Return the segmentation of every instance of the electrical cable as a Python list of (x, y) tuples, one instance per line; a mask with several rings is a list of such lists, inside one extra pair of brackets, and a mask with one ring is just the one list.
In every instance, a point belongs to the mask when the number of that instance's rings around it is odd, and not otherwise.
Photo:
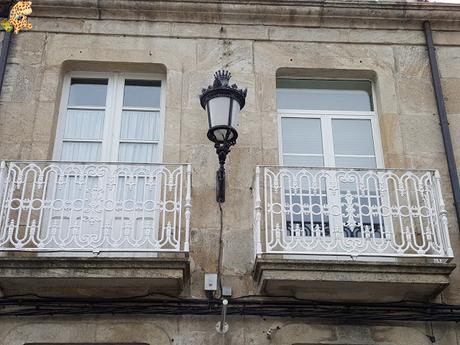
[[(250, 299), (242, 300), (230, 299), (227, 309), (227, 315), (235, 316), (283, 317), (354, 322), (363, 321), (367, 322), (390, 321), (460, 321), (460, 305), (449, 305), (414, 302), (382, 303), (356, 303), (282, 300)], [(131, 299), (123, 298), (110, 298), (106, 299), (98, 298), (48, 298), (26, 297), (6, 297), (0, 299), (0, 317), (22, 316), (24, 317), (43, 316), (108, 315), (193, 315), (200, 316), (221, 314), (222, 302), (217, 299), (210, 300), (204, 299), (181, 299), (135, 298)]]

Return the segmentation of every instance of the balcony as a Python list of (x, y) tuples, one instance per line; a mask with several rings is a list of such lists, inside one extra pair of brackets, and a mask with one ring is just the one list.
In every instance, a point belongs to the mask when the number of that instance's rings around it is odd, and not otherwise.
[(179, 293), (189, 276), (189, 234), (191, 210), (191, 165), (107, 163), (51, 162), (1, 162), (0, 174), (0, 287), (6, 295), (30, 293), (55, 295), (66, 294), (98, 295), (103, 290), (104, 295), (129, 295), (157, 292)]
[(311, 168), (291, 167), (257, 167), (253, 186), (254, 202), (254, 237), (256, 259), (253, 276), (264, 294), (283, 295), (292, 295), (303, 298), (366, 301), (394, 301), (432, 298), (448, 285), (448, 276), (455, 266), (449, 263), (453, 256), (448, 233), (447, 216), (440, 187), (440, 177), (438, 171), (425, 171)]

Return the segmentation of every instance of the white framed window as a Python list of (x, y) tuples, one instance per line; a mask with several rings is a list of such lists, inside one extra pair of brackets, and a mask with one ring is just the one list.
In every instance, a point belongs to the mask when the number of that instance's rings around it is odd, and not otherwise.
[(162, 182), (162, 166), (150, 163), (161, 163), (164, 125), (164, 90), (165, 80), (163, 76), (152, 74), (106, 73), (72, 72), (65, 77), (53, 156), (52, 172), (47, 183), (46, 198), (53, 201), (43, 214), (42, 229), (43, 236), (49, 239), (47, 248), (63, 248), (69, 251), (91, 248), (106, 248), (116, 250), (123, 246), (127, 250), (140, 251), (151, 248), (157, 244), (160, 212), (159, 204)]
[(383, 159), (377, 113), (375, 109), (371, 82), (364, 80), (327, 80), (278, 78), (277, 83), (277, 100), (279, 119), (279, 132), (280, 164), (291, 166), (322, 167), (383, 168)]
[(149, 74), (103, 73), (73, 72), (65, 77), (53, 159), (67, 161), (157, 163), (162, 161), (162, 147), (164, 123), (164, 77), (160, 75)]
[[(299, 171), (295, 167), (313, 168), (317, 167), (374, 169), (383, 167), (383, 159), (377, 113), (375, 107), (372, 82), (365, 80), (340, 80), (298, 79), (278, 78), (277, 83), (277, 101), (279, 128), (280, 165), (292, 167), (291, 172)], [(371, 229), (374, 237), (382, 238), (383, 220), (369, 211), (375, 205), (379, 205), (382, 201), (377, 190), (378, 184), (376, 180), (372, 179), (366, 190), (359, 190), (357, 180), (342, 178), (347, 175), (328, 169), (325, 173), (312, 171), (312, 177), (302, 179), (300, 191), (292, 187), (288, 178), (283, 183), (284, 193), (284, 222), (288, 235), (299, 233), (312, 237), (316, 227), (323, 237), (332, 236), (331, 232), (339, 230), (346, 238), (361, 238), (367, 227)], [(338, 194), (329, 189), (331, 184), (337, 183)], [(361, 210), (368, 210), (364, 214)]]

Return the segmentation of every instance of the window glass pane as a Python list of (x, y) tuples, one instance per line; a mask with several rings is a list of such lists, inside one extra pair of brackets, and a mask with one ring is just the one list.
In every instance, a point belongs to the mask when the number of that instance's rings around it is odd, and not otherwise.
[(106, 106), (106, 100), (108, 80), (106, 79), (84, 79), (72, 78), (71, 82), (70, 93), (69, 97), (68, 106)]
[(375, 157), (337, 157), (336, 155), (335, 160), (335, 164), (337, 167), (352, 168), (376, 168), (376, 161)]
[(126, 107), (139, 107), (160, 108), (160, 99), (161, 81), (134, 80), (126, 80), (125, 83), (123, 105)]
[(282, 79), (277, 79), (277, 105), (278, 109), (326, 110), (349, 111), (369, 111), (373, 110), (371, 85), (371, 81), (353, 80), (323, 80), (301, 79)]
[(122, 111), (122, 118), (120, 139), (125, 140), (159, 140), (160, 133), (159, 118), (160, 120), (159, 112), (152, 112), (130, 111)]
[(334, 153), (337, 155), (375, 155), (371, 121), (366, 120), (340, 119), (332, 120), (332, 126), (334, 146)]
[(322, 154), (323, 152), (322, 144), (321, 123), (320, 119), (300, 118), (282, 118), (281, 123), (282, 127), (282, 131), (283, 153), (286, 154), (298, 153), (303, 154)]
[(101, 154), (101, 143), (96, 143), (74, 142), (64, 142), (61, 154), (61, 160), (72, 161), (96, 161), (100, 160)]
[(119, 150), (119, 161), (125, 162), (129, 162), (146, 163), (158, 162), (158, 144), (150, 144), (128, 143), (120, 143)]
[(102, 139), (103, 134), (104, 116), (104, 111), (82, 110), (74, 110), (70, 109), (67, 112), (64, 135), (64, 139)]
[(320, 167), (324, 165), (323, 158), (323, 156), (315, 156), (287, 155), (283, 155), (283, 164), (287, 166), (291, 166), (312, 167)]

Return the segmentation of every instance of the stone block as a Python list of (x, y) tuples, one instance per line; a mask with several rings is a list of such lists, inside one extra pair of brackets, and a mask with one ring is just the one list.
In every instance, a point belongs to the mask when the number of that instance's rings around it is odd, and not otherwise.
[[(401, 78), (421, 78), (429, 81), (431, 77), (431, 73), (427, 50), (425, 46), (408, 46), (397, 46), (393, 48), (395, 60), (395, 70), (397, 75)], [(422, 33), (418, 33), (418, 35), (422, 35)]]
[(318, 43), (295, 42), (256, 42), (254, 45), (254, 62), (256, 72), (265, 73), (269, 73), (282, 67), (289, 68), (324, 69), (328, 69), (335, 70), (339, 69), (350, 70), (371, 70), (378, 71), (384, 69), (392, 69), (394, 64), (393, 53), (391, 47), (379, 46), (365, 46), (354, 44), (326, 43), (324, 44)]
[(239, 75), (244, 74), (253, 73), (253, 55), (252, 42), (247, 40), (233, 40), (227, 39), (215, 40), (209, 39), (205, 40), (201, 39), (197, 41), (197, 48), (196, 52), (197, 56), (197, 70), (209, 72), (212, 67), (229, 69), (231, 71), (235, 71), (234, 75), (237, 79)]
[(24, 67), (29, 67), (39, 65), (43, 61), (43, 57), (47, 52), (45, 48), (47, 40), (47, 34), (44, 32), (39, 32), (35, 31), (22, 32), (24, 35), (18, 35), (14, 37), (14, 43), (10, 52), (11, 54), (9, 60), (12, 63), (17, 63)]
[[(439, 126), (439, 120), (436, 114), (421, 114), (407, 115), (401, 115), (399, 119), (401, 127), (402, 136), (402, 140), (404, 144), (404, 152), (408, 154), (416, 154), (421, 155), (420, 159), (422, 160), (424, 155), (436, 153), (439, 154), (444, 154), (444, 151), (441, 132)], [(436, 164), (431, 167), (434, 167), (438, 164)]]
[(401, 112), (410, 114), (431, 113), (436, 113), (437, 109), (436, 106), (436, 102), (430, 78), (412, 78), (408, 79), (396, 79), (397, 86), (399, 107)]
[(143, 21), (115, 21), (87, 20), (83, 22), (84, 27), (80, 30), (91, 34), (106, 35), (111, 35), (116, 34), (136, 37), (140, 36), (161, 37), (171, 36), (172, 30), (172, 23)]
[(460, 74), (460, 47), (453, 45), (452, 47), (449, 43), (449, 46), (436, 46), (436, 53), (438, 60), (438, 64), (441, 78), (457, 78)]
[[(32, 32), (38, 31), (43, 32), (59, 32), (76, 33), (76, 34), (85, 32), (85, 33), (89, 32), (88, 28), (93, 21), (89, 20), (84, 20), (81, 18), (59, 18), (59, 20), (51, 20), (45, 17), (37, 17), (33, 16), (30, 20), (34, 27)], [(116, 23), (111, 23), (112, 27), (116, 26)]]
[(449, 119), (456, 114), (460, 114), (460, 100), (458, 96), (458, 91), (460, 88), (460, 78), (443, 78), (441, 81), (446, 109)]
[(277, 41), (282, 41), (319, 42), (344, 42), (348, 41), (350, 31), (346, 29), (333, 29), (325, 28), (303, 27), (298, 27), (298, 28), (278, 26), (273, 26), (269, 28), (269, 34), (270, 40)]
[(241, 39), (269, 39), (269, 28), (262, 26), (246, 26), (226, 24), (212, 24), (204, 25), (196, 23), (185, 23), (177, 22), (172, 24), (171, 31), (171, 36), (187, 37), (200, 39), (205, 38), (232, 39), (232, 40)]
[[(192, 228), (191, 233), (191, 252), (193, 253), (194, 261), (194, 272), (217, 272), (217, 264), (219, 240), (219, 228)], [(201, 279), (196, 282), (201, 284), (198, 289), (203, 290), (204, 279)], [(219, 217), (217, 211), (212, 213), (214, 213), (216, 218)]]
[(37, 93), (39, 94), (39, 100), (42, 102), (54, 102), (58, 105), (60, 100), (58, 99), (61, 94), (62, 84), (62, 77), (61, 68), (58, 66), (50, 66), (45, 69), (41, 77), (41, 82), (39, 85), (39, 89)]
[(34, 141), (30, 144), (30, 148), (27, 152), (27, 156), (25, 154), (23, 159), (30, 160), (50, 160), (53, 158), (54, 144), (54, 139), (51, 141), (48, 140), (44, 141)]
[(400, 116), (393, 114), (384, 114), (380, 113), (379, 116), (380, 133), (382, 145), (383, 152), (385, 157), (389, 157), (390, 154), (395, 155), (395, 154), (400, 155), (404, 154), (403, 138), (400, 120)]
[(17, 103), (10, 102), (1, 104), (0, 119), (0, 136), (5, 142), (8, 138), (12, 142), (30, 141), (33, 136), (34, 126), (34, 120), (36, 108), (36, 104), (31, 102), (27, 103), (19, 102)]
[(393, 45), (391, 44), (406, 45), (425, 45), (425, 39), (423, 32), (415, 30), (405, 30), (404, 28), (396, 29), (370, 30), (359, 28), (348, 29), (348, 41), (355, 43), (365, 43), (376, 44), (374, 43)]
[(4, 141), (0, 141), (0, 160), (22, 160), (26, 159), (30, 156), (31, 146), (32, 145), (30, 141), (12, 142), (8, 138)]
[[(56, 34), (50, 36), (47, 46), (46, 63), (50, 65), (58, 65), (68, 60), (103, 62), (118, 62), (164, 64), (169, 69), (180, 70), (185, 66), (195, 65), (195, 42), (188, 40), (145, 37), (139, 37), (134, 40), (130, 37), (116, 36), (93, 36), (89, 42), (85, 36), (75, 36), (67, 34)], [(178, 47), (181, 47), (181, 53), (178, 55)]]
[[(243, 280), (243, 278), (238, 276), (251, 273), (252, 269), (252, 263), (255, 256), (253, 243), (252, 228), (243, 228), (239, 229), (232, 225), (225, 226), (224, 237), (224, 241), (227, 245), (224, 249), (223, 262), (226, 275), (235, 275), (235, 279)], [(245, 293), (243, 288), (240, 294), (235, 291), (235, 295), (240, 295)], [(253, 280), (245, 279), (251, 282)]]
[(34, 141), (53, 143), (56, 135), (57, 122), (58, 118), (58, 110), (55, 102), (39, 102), (35, 116), (34, 123), (33, 135), (32, 137)]
[(262, 116), (262, 118), (266, 116), (267, 113), (273, 114), (277, 110), (276, 95), (276, 73), (274, 74), (266, 73), (268, 74), (256, 73), (255, 76), (255, 89), (252, 91), (255, 95), (256, 109)]

